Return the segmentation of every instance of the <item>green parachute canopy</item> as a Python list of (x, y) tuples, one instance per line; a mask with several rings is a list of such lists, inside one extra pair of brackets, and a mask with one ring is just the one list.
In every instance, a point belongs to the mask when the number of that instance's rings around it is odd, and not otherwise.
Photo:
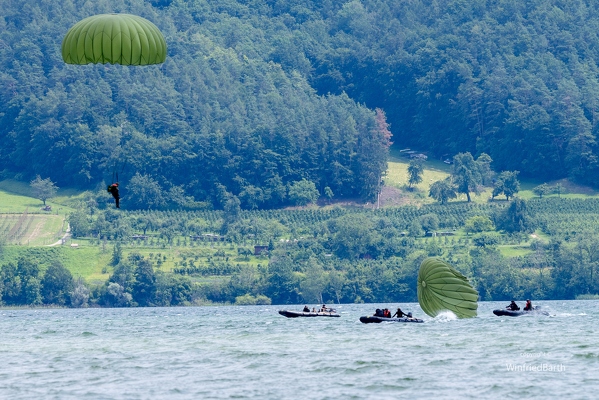
[(138, 16), (127, 14), (100, 14), (83, 19), (70, 28), (62, 41), (62, 56), (65, 63), (73, 64), (106, 63), (128, 65), (143, 65), (158, 64), (165, 61), (167, 52), (166, 42), (160, 30), (151, 22)]
[(468, 318), (477, 316), (477, 307), (478, 293), (470, 284), (467, 278), (450, 266), (449, 264), (438, 258), (431, 257), (424, 260), (421, 265), (418, 276), (417, 289), (418, 300), (421, 307), (425, 313), (432, 317), (436, 316), (442, 311), (447, 310), (451, 311), (459, 318)]

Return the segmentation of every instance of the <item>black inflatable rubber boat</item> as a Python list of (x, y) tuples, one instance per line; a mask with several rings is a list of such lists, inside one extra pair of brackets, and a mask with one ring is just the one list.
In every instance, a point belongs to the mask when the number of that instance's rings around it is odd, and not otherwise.
[(550, 314), (546, 311), (541, 310), (539, 306), (538, 306), (533, 309), (534, 310), (527, 311), (521, 310), (515, 311), (507, 309), (499, 309), (493, 310), (493, 314), (497, 315), (498, 316), (509, 316), (514, 317), (526, 315), (542, 315), (547, 316)]
[(326, 312), (305, 312), (297, 311), (279, 310), (279, 314), (284, 316), (288, 318), (307, 317), (339, 317), (341, 316), (334, 311)]
[(362, 323), (375, 323), (388, 322), (411, 323), (421, 323), (425, 322), (421, 319), (413, 318), (389, 318), (374, 316), (363, 316), (359, 318)]

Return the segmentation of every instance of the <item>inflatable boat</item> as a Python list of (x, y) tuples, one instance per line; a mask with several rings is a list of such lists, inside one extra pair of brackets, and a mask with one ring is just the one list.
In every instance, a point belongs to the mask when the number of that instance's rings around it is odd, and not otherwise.
[(539, 306), (537, 306), (532, 310), (527, 311), (521, 310), (516, 311), (507, 309), (499, 309), (493, 310), (493, 314), (500, 316), (508, 316), (515, 317), (525, 315), (542, 315), (547, 316), (550, 314), (546, 311), (541, 310)]
[(284, 316), (288, 318), (307, 317), (339, 317), (341, 316), (334, 311), (320, 312), (307, 312), (299, 311), (279, 310), (279, 314)]
[(425, 322), (421, 319), (413, 318), (389, 318), (374, 316), (362, 316), (359, 320), (363, 323), (375, 323), (388, 322), (411, 323), (421, 323)]

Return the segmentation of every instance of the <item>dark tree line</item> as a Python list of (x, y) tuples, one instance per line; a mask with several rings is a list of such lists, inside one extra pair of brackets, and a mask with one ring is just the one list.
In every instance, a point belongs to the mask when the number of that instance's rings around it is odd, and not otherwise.
[(599, 100), (598, 68), (599, 56), (599, 7), (592, 1), (533, 0), (524, 2), (516, 0), (488, 0), (469, 2), (452, 0), (416, 1), (355, 0), (344, 2), (279, 2), (271, 9), (273, 18), (289, 15), (286, 21), (290, 31), (273, 43), (281, 43), (274, 52), (286, 69), (298, 69), (301, 60), (311, 68), (307, 73), (313, 86), (321, 93), (346, 93), (355, 100), (386, 110), (398, 146), (418, 146), (441, 158), (468, 151), (475, 155), (486, 153), (492, 157), (496, 170), (520, 171), (521, 175), (549, 179), (569, 177), (594, 186), (599, 186), (597, 105)]

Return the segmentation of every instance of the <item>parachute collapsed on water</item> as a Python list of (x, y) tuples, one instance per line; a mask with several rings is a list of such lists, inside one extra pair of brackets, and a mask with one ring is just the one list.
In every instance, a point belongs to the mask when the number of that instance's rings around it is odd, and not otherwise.
[(418, 276), (417, 289), (418, 300), (421, 307), (426, 314), (432, 317), (436, 317), (441, 312), (445, 310), (451, 311), (459, 318), (468, 318), (477, 316), (477, 308), (478, 292), (471, 286), (466, 277), (457, 271), (447, 263), (438, 258), (431, 257), (424, 260), (421, 265)]
[(82, 65), (93, 63), (131, 65), (147, 65), (163, 63), (166, 59), (167, 49), (166, 42), (160, 30), (151, 22), (141, 17), (128, 14), (100, 14), (83, 19), (71, 27), (65, 36), (62, 43), (62, 56), (65, 63)]

